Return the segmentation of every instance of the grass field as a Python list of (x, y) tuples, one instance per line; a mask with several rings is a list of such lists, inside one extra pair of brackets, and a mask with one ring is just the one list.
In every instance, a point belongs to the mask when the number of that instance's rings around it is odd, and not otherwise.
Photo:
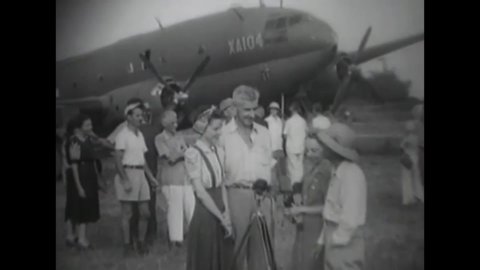
[[(400, 181), (400, 166), (394, 157), (386, 156), (368, 156), (363, 158), (361, 164), (366, 173), (368, 185), (368, 201), (366, 235), (366, 270), (411, 270), (424, 268), (424, 210), (422, 205), (407, 207), (401, 206)], [(104, 269), (121, 270), (160, 269), (164, 270), (185, 268), (185, 250), (174, 252), (168, 250), (165, 238), (165, 219), (163, 211), (158, 212), (160, 222), (159, 227), (160, 234), (150, 255), (144, 258), (136, 257), (124, 259), (122, 255), (122, 246), (120, 222), (120, 210), (119, 205), (115, 198), (111, 182), (106, 194), (101, 193), (101, 218), (99, 222), (90, 226), (88, 233), (90, 241), (95, 245), (95, 250), (81, 253), (75, 250), (67, 249), (64, 242), (64, 227), (63, 218), (65, 197), (64, 184), (58, 183), (56, 187), (56, 239), (57, 269), (62, 270), (76, 269), (81, 270), (97, 270)], [(276, 255), (280, 269), (288, 269), (295, 228), (285, 221), (279, 220), (276, 227)], [(113, 172), (112, 168), (106, 164), (106, 174), (111, 180)]]

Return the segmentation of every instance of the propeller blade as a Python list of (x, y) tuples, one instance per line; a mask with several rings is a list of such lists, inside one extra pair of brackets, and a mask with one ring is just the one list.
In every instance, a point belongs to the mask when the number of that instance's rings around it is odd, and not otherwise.
[(210, 60), (210, 56), (206, 56), (202, 62), (199, 65), (188, 80), (186, 84), (183, 88), (182, 91), (186, 93), (188, 89), (194, 82), (199, 74), (203, 71)]
[(330, 110), (333, 115), (335, 115), (341, 103), (345, 97), (348, 91), (350, 84), (352, 75), (350, 74), (348, 74), (341, 83), (338, 90), (333, 102), (332, 106), (331, 106)]
[(151, 51), (150, 50), (146, 50), (145, 53), (145, 58), (149, 60), (150, 62)]
[(361, 54), (365, 48), (366, 45), (370, 35), (372, 29), (371, 25), (367, 30), (363, 37), (359, 47), (355, 56), (354, 62), (352, 63), (357, 64), (359, 58)]
[(385, 102), (385, 100), (381, 97), (377, 91), (376, 87), (367, 79), (362, 75), (360, 74), (357, 75), (355, 79), (369, 87), (366, 87), (367, 91), (370, 93), (374, 100), (381, 103)]
[(160, 83), (162, 83), (167, 90), (170, 91), (175, 92), (163, 79), (158, 73), (155, 67), (151, 62), (149, 58), (150, 58), (150, 52), (149, 50), (144, 54), (139, 54), (140, 58), (145, 64), (147, 66), (148, 70), (150, 70)]
[(353, 64), (348, 67), (349, 70), (346, 76), (342, 81), (337, 92), (330, 110), (335, 115), (341, 103), (345, 98), (350, 88), (350, 84), (352, 80), (352, 76), (355, 68), (355, 66), (368, 41), (372, 29), (371, 25), (365, 33), (360, 44), (354, 59)]

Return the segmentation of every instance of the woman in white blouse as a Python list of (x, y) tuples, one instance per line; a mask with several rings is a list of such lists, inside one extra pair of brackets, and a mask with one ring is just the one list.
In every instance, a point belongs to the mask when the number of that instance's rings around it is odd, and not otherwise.
[(219, 111), (212, 108), (202, 114), (196, 124), (202, 124), (202, 136), (185, 153), (185, 162), (188, 176), (194, 188), (196, 200), (195, 208), (188, 235), (187, 246), (187, 270), (199, 270), (203, 269), (216, 270), (222, 270), (228, 268), (233, 252), (233, 241), (231, 241), (232, 231), (226, 189), (224, 183), (224, 178), (223, 165), (221, 162), (223, 154), (220, 149), (216, 147), (221, 131), (223, 120)]

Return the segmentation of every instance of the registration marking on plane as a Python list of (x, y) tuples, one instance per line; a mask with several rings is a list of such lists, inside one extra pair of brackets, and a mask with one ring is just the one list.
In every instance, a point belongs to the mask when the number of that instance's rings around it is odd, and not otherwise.
[(251, 51), (257, 48), (263, 48), (263, 44), (264, 44), (262, 35), (263, 34), (259, 33), (256, 35), (250, 35), (244, 36), (237, 38), (232, 39), (228, 41), (229, 51), (229, 55), (231, 55), (249, 51)]

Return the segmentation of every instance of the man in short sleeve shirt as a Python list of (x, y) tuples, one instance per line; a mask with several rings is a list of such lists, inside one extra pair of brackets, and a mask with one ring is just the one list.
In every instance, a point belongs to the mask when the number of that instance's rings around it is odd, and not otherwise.
[(149, 168), (145, 160), (145, 155), (147, 149), (143, 135), (139, 129), (143, 119), (143, 110), (137, 102), (126, 107), (125, 112), (127, 119), (127, 125), (118, 134), (115, 139), (115, 158), (117, 170), (117, 174), (115, 178), (115, 185), (116, 195), (121, 204), (122, 218), (122, 225), (125, 248), (125, 256), (134, 248), (130, 242), (130, 220), (132, 216), (132, 209), (134, 204), (138, 203), (140, 215), (139, 220), (139, 232), (138, 251), (143, 254), (149, 252), (145, 244), (145, 239), (150, 212), (148, 203), (150, 198), (149, 180), (152, 186), (157, 186), (156, 180)]

